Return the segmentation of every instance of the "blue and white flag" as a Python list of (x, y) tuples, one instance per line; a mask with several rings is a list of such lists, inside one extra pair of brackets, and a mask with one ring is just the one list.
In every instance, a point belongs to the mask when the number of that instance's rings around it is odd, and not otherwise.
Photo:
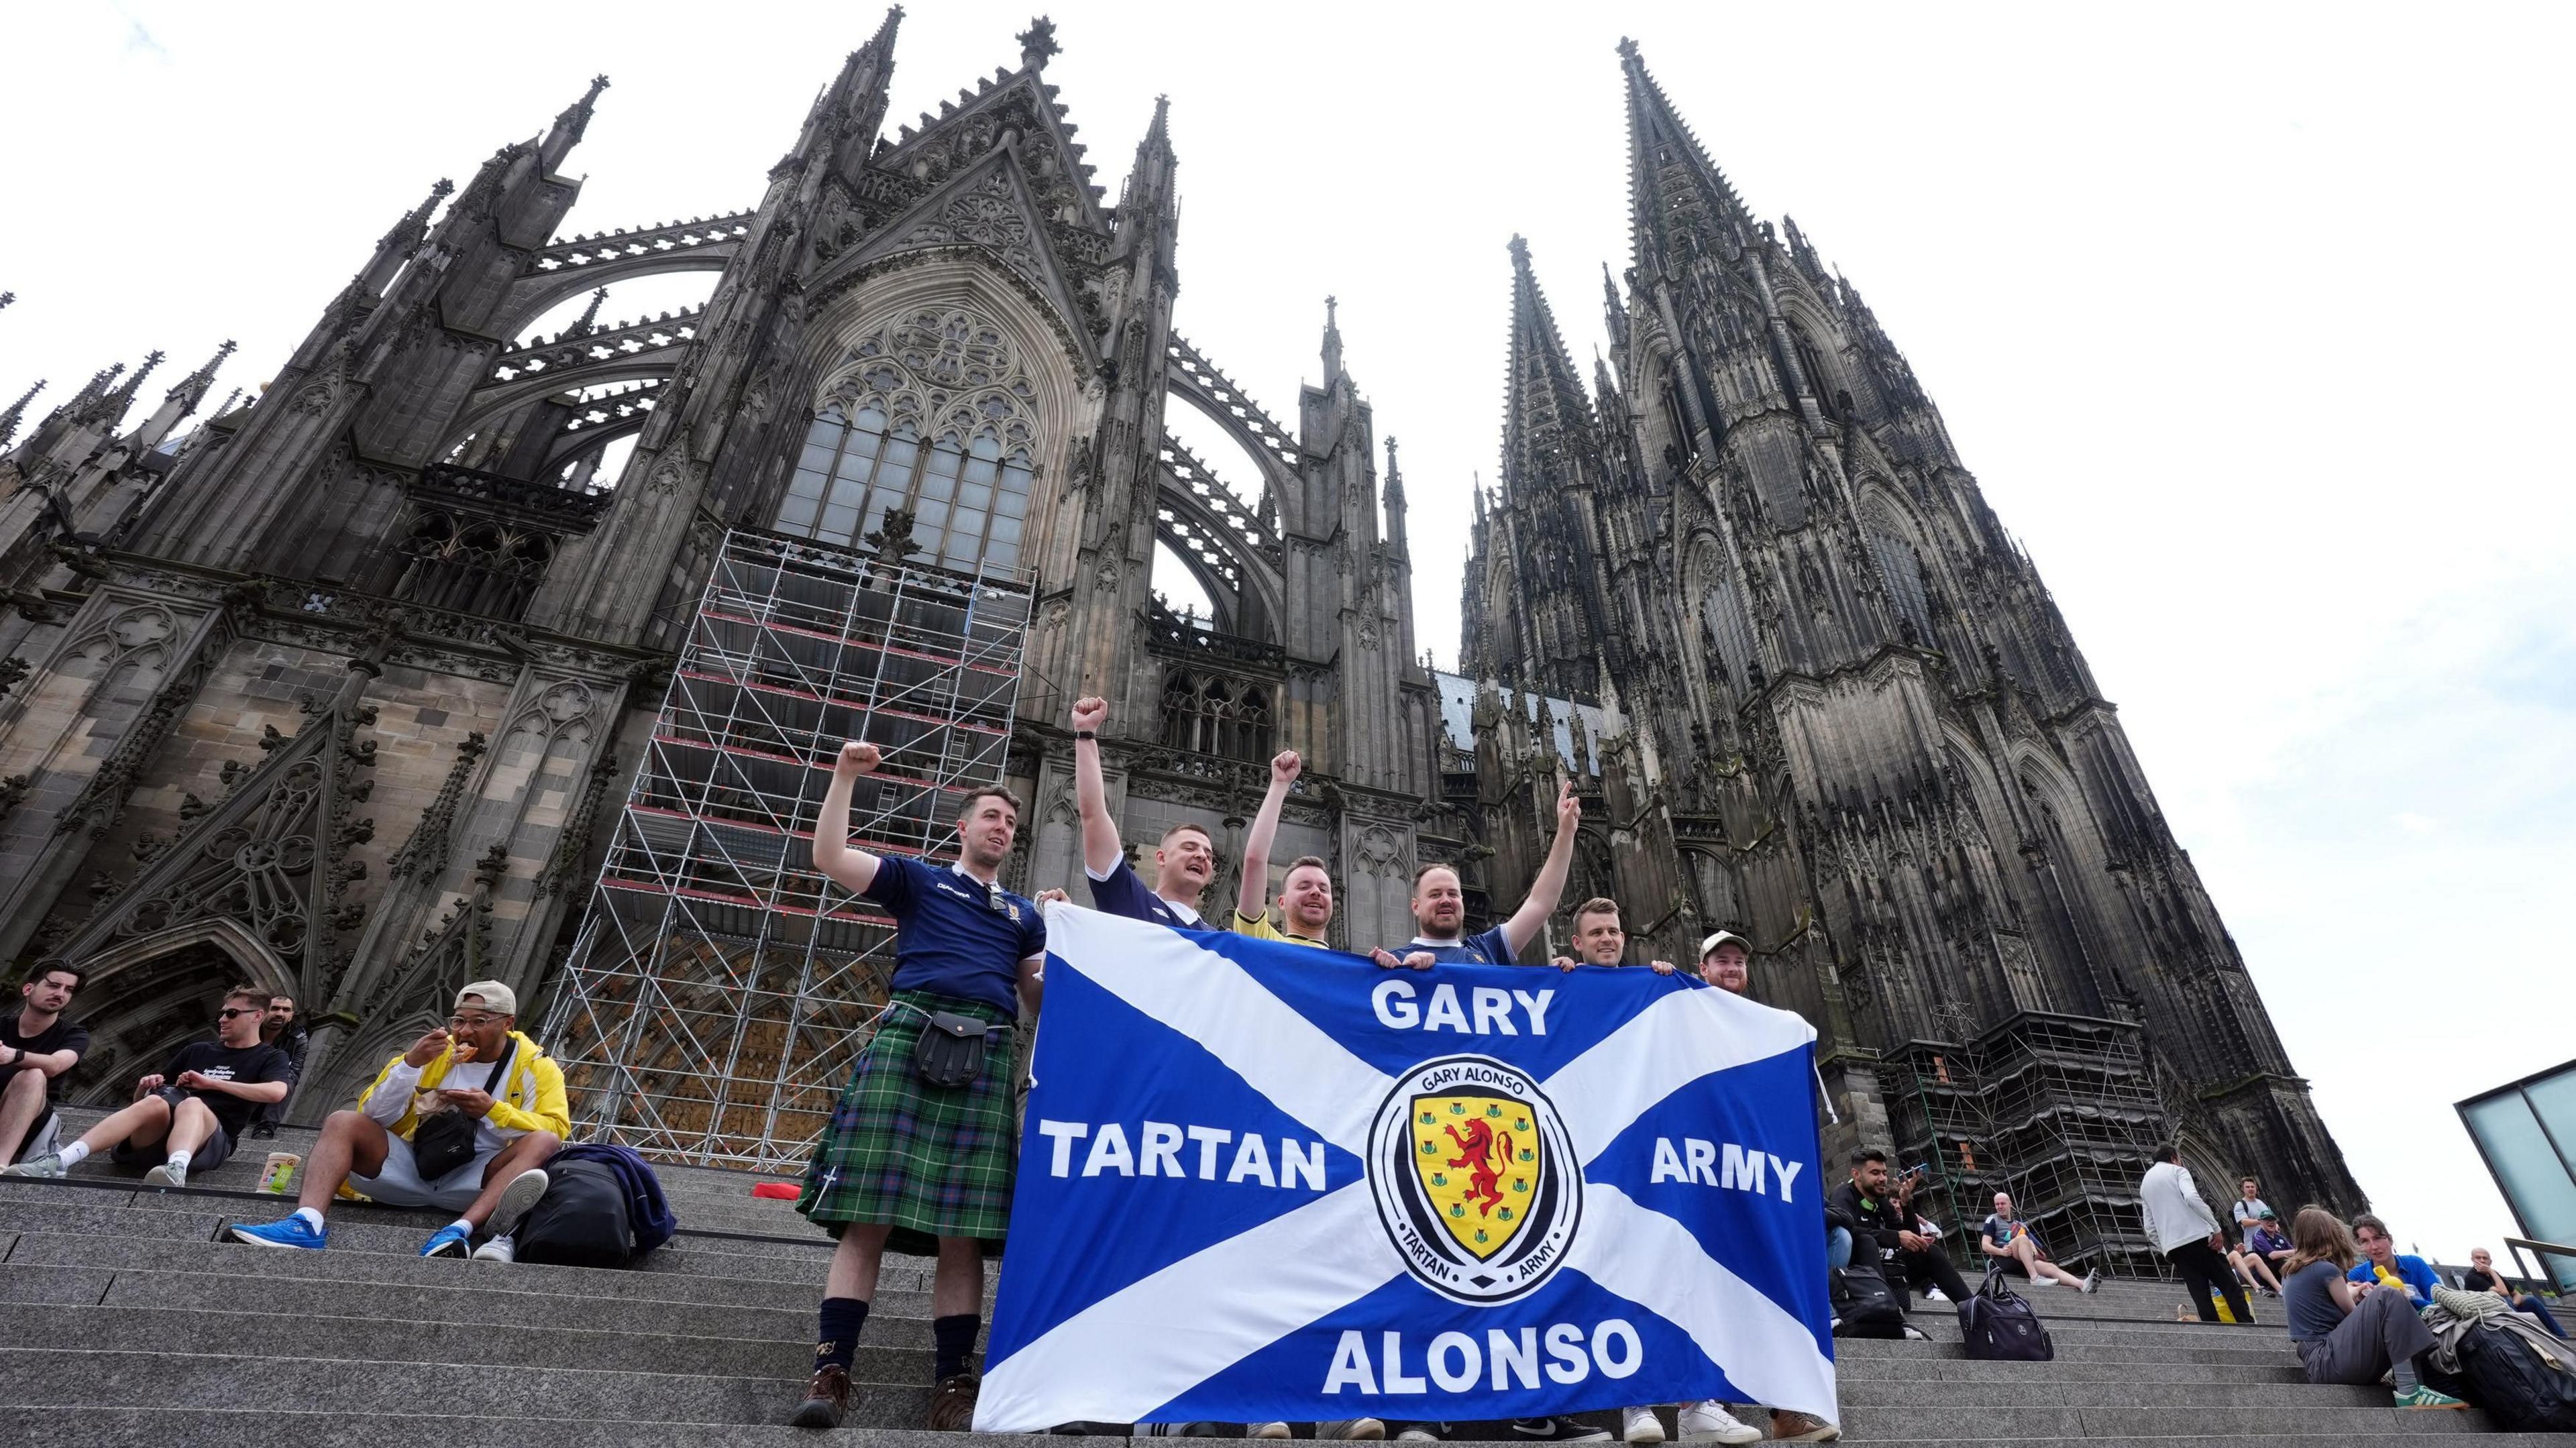
[(1037, 1431), (1066, 1421), (1485, 1420), (1717, 1398), (1834, 1416), (1835, 1392), (1811, 1077), (1814, 1031), (1798, 1016), (1651, 970), (1455, 966), (1387, 971), (1355, 956), (1222, 934), (1194, 935), (1059, 904), (1047, 911), (1048, 959), (1014, 1208), (974, 1425), (980, 1431)]

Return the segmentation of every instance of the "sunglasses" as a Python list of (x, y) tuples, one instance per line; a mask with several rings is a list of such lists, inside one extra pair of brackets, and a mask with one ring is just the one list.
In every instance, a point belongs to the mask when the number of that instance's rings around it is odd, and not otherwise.
[(225, 1008), (219, 1011), (219, 1018), (227, 1021), (243, 1015), (251, 1015), (255, 1016), (264, 1014), (264, 1010), (260, 1008)]

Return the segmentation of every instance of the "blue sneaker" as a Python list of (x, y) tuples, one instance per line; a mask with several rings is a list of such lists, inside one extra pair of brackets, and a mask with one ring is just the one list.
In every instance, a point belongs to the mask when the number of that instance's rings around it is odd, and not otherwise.
[(227, 1230), (235, 1242), (276, 1248), (320, 1250), (325, 1247), (326, 1231), (311, 1225), (301, 1216), (291, 1215), (281, 1221), (264, 1224), (233, 1223)]
[(451, 1223), (431, 1236), (420, 1254), (425, 1258), (447, 1258), (465, 1259), (470, 1256), (470, 1229), (458, 1223)]

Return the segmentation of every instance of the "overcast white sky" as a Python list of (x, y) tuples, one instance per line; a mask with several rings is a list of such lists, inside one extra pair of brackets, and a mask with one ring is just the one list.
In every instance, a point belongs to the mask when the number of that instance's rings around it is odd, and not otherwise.
[[(1489, 7), (1051, 3), (1065, 50), (1049, 70), (1113, 196), (1158, 93), (1169, 93), (1183, 200), (1180, 327), (1279, 418), (1316, 373), (1323, 295), (1338, 294), (1350, 368), (1405, 448), (1421, 639), (1452, 658), (1469, 474), (1495, 470), (1511, 233), (1523, 232), (1585, 376), (1600, 333), (1600, 264), (1626, 262), (1626, 144), (1615, 40), (1627, 33), (1757, 213), (1794, 215), (1905, 348), (1994, 504), (2044, 569), (2362, 1183), (2402, 1240), (2455, 1261), (2513, 1228), (2449, 1103), (2569, 1056), (2572, 954), (2559, 928), (2576, 889), (2576, 482), (2554, 425), (2572, 385), (2567, 7), (1735, 5)], [(183, 371), (231, 336), (244, 345), (223, 386), (268, 376), (396, 215), (506, 142), (533, 134), (599, 70), (615, 80), (569, 170), (590, 176), (570, 228), (596, 230), (750, 206), (812, 97), (881, 14), (856, 5), (454, 4), (430, 6), (124, 4), (1, 7), (0, 282), (0, 404), (41, 374), (64, 394), (95, 368), (161, 347)], [(893, 121), (1013, 63), (1028, 9), (941, 0), (903, 21)], [(677, 304), (641, 284), (612, 296), (610, 318)], [(1201, 453), (1238, 486), (1252, 471), (1210, 444)]]

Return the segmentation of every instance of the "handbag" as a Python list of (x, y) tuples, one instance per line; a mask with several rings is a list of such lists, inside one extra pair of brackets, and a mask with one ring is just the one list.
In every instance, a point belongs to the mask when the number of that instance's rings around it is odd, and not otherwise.
[(991, 1026), (971, 1016), (942, 1011), (930, 1013), (917, 1039), (913, 1060), (920, 1079), (933, 1086), (952, 1089), (967, 1086), (981, 1075), (992, 1035), (1009, 1036), (1009, 1026)]
[[(475, 1151), (475, 1142), (481, 1119), (456, 1109), (420, 1118), (410, 1139), (415, 1169), (422, 1182), (434, 1182), (472, 1161)], [(496, 1102), (507, 1092), (508, 1070), (515, 1052), (515, 1038), (511, 1038), (496, 1063), (489, 1082)]]

